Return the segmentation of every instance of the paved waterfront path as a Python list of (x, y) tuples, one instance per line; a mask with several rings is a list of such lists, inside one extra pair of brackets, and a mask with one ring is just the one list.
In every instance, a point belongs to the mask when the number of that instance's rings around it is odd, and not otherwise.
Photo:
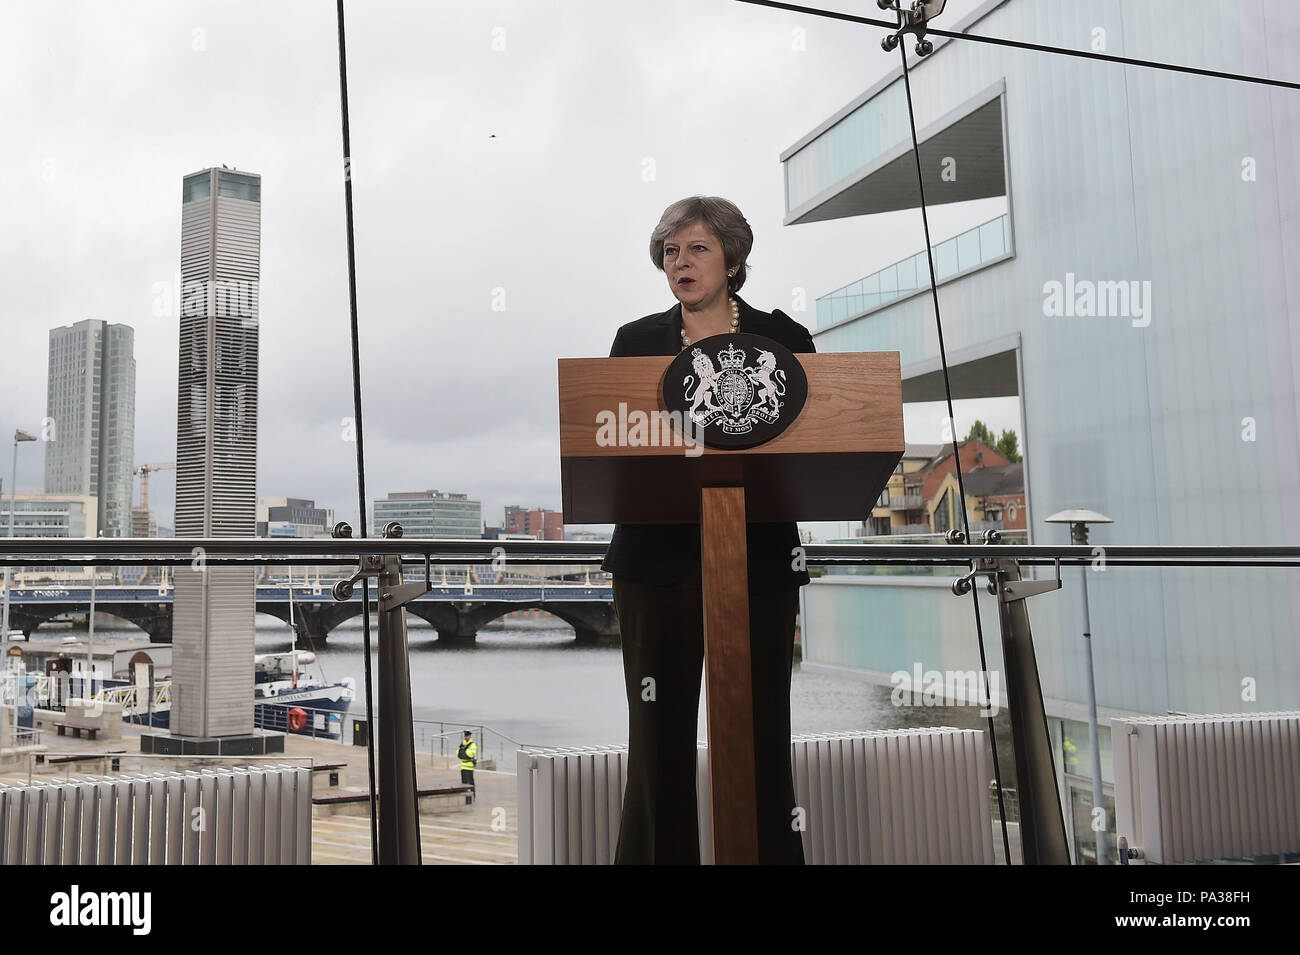
[[(465, 810), (424, 814), (420, 817), (422, 858), (425, 864), (515, 864), (517, 860), (517, 792), (514, 774), (476, 771), (477, 799)], [(151, 757), (139, 754), (139, 728), (125, 726), (123, 739), (88, 741), (42, 733), (45, 756), (106, 754), (113, 750), (123, 750), (118, 773), (138, 773), (166, 769), (185, 770), (211, 766), (285, 762), (302, 765), (308, 760), (316, 764), (346, 763), (339, 789), (329, 788), (319, 776), (314, 792), (367, 792), (366, 748), (289, 735), (283, 756), (237, 758)], [(371, 859), (369, 816), (319, 815), (313, 817), (313, 864), (369, 864)], [(115, 775), (106, 760), (58, 765), (38, 764), (29, 756), (0, 770), (0, 783), (13, 784)], [(418, 783), (422, 789), (461, 785), (458, 768), (434, 765), (435, 759), (427, 754), (416, 754)]]
[[(477, 799), (465, 810), (423, 814), (420, 818), (422, 859), (427, 864), (515, 864), (517, 860), (517, 800), (516, 777), (510, 774), (476, 771)], [(371, 860), (369, 816), (316, 815), (313, 821), (313, 864), (369, 864)], [(310, 756), (316, 764), (347, 762), (340, 792), (367, 792), (366, 748), (288, 735), (285, 756)], [(437, 788), (460, 785), (459, 768), (436, 766), (430, 754), (416, 754), (418, 784), (420, 788)], [(318, 785), (318, 792), (337, 791)]]

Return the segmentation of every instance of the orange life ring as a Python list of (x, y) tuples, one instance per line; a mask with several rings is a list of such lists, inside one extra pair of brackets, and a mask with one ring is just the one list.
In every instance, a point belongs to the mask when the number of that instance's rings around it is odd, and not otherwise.
[(298, 707), (294, 707), (288, 711), (288, 725), (290, 730), (294, 732), (299, 732), (306, 726), (307, 720), (307, 714), (305, 710)]

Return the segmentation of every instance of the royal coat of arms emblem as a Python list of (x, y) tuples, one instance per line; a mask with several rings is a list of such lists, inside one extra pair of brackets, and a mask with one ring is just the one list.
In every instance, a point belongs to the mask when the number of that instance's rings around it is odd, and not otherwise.
[(778, 342), (766, 337), (743, 333), (730, 333), (702, 339), (676, 358), (666, 373), (662, 386), (665, 405), (671, 410), (682, 410), (702, 433), (705, 445), (735, 448), (757, 445), (780, 433), (801, 410), (807, 394), (807, 378), (796, 357)]

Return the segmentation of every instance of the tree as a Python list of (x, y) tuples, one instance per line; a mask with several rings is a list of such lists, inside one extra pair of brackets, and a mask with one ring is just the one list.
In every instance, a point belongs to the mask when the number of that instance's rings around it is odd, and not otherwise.
[(981, 420), (976, 419), (972, 425), (966, 439), (965, 440), (969, 441), (976, 438), (991, 447), (995, 446), (995, 439), (990, 429)]
[(1011, 463), (1016, 463), (1021, 461), (1022, 457), (1018, 451), (1018, 439), (1016, 433), (1012, 430), (1004, 430), (996, 445), (997, 450)]
[(1021, 462), (1022, 458), (1018, 450), (1018, 438), (1014, 430), (1004, 430), (1000, 438), (995, 438), (990, 428), (977, 418), (972, 425), (968, 434), (966, 440), (978, 439), (990, 447), (994, 448), (1011, 463)]

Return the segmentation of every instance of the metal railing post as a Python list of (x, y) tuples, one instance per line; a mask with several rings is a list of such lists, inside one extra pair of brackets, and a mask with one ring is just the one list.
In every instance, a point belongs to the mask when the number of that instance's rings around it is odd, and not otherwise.
[(402, 587), (400, 556), (385, 556), (378, 581), (379, 609), (378, 666), (379, 724), (379, 759), (380, 863), (419, 864), (421, 860), (416, 785), (408, 643), (404, 608), (398, 594)]
[[(421, 864), (421, 857), (409, 653), (404, 604), (430, 590), (430, 559), (426, 556), (424, 582), (404, 584), (402, 577), (402, 560), (399, 553), (362, 556), (361, 567), (350, 577), (335, 584), (332, 595), (340, 602), (351, 598), (356, 580), (371, 576), (377, 577), (379, 618), (378, 663), (379, 710), (377, 717), (379, 844), (379, 864)], [(386, 539), (402, 537), (401, 525), (392, 521), (383, 528), (382, 537)], [(351, 529), (336, 528), (336, 536), (350, 537)]]
[[(1058, 794), (1050, 733), (1046, 716), (1025, 598), (1062, 587), (1058, 562), (1055, 579), (1022, 581), (1018, 561), (990, 556), (975, 559), (975, 570), (954, 582), (952, 589), (959, 596), (970, 592), (976, 576), (988, 576), (988, 591), (997, 597), (1005, 680), (1015, 757), (1022, 858), (1024, 864), (1071, 864), (1061, 803)], [(993, 545), (1000, 540), (996, 530), (985, 533), (985, 543)]]
[(1065, 826), (1057, 786), (1050, 734), (1043, 701), (1030, 624), (1024, 598), (1010, 585), (1021, 582), (1019, 567), (1016, 561), (1000, 561), (998, 603), (1008, 700), (1016, 760), (1022, 858), (1028, 864), (1070, 864)]

